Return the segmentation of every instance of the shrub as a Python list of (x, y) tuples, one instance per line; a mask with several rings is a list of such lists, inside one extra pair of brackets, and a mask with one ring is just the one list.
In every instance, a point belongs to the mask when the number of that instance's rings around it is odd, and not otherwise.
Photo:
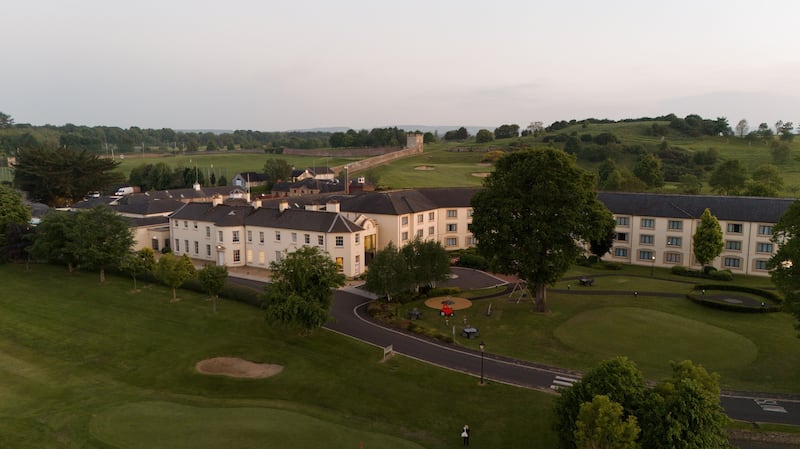
[(621, 263), (615, 262), (605, 262), (603, 265), (604, 268), (610, 270), (620, 270), (624, 267)]
[(466, 253), (462, 253), (459, 257), (459, 259), (455, 266), (484, 270), (488, 269), (488, 263), (485, 258), (476, 254)]
[(720, 271), (711, 271), (706, 274), (706, 277), (710, 279), (722, 281), (733, 281), (733, 276), (730, 270), (722, 270)]

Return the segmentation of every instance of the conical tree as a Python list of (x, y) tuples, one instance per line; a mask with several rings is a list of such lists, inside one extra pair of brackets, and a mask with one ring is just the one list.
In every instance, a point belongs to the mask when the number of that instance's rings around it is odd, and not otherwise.
[(700, 223), (693, 237), (694, 253), (696, 260), (704, 267), (721, 254), (724, 246), (722, 231), (719, 222), (716, 217), (711, 214), (710, 210), (706, 208), (701, 216)]

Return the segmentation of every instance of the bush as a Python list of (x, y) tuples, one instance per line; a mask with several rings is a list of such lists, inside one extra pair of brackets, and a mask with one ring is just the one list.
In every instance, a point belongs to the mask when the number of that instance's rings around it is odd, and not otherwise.
[(487, 260), (483, 257), (476, 254), (463, 253), (459, 256), (459, 260), (455, 265), (460, 267), (471, 268), (479, 270), (484, 270), (488, 269), (488, 264)]
[(610, 270), (620, 270), (624, 267), (621, 263), (615, 262), (605, 262), (603, 265), (604, 268)]
[(448, 296), (457, 294), (463, 291), (458, 287), (436, 287), (438, 288), (433, 288), (429, 290), (427, 296), (429, 297)]
[(733, 273), (729, 270), (722, 270), (720, 271), (711, 271), (706, 274), (707, 278), (720, 281), (733, 281)]

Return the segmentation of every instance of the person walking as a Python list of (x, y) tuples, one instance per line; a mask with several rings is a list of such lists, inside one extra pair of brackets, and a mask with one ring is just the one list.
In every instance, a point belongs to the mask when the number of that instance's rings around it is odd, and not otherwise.
[(465, 424), (463, 428), (462, 427), (462, 431), (461, 435), (463, 440), (463, 446), (469, 446), (469, 442), (470, 432), (469, 426)]

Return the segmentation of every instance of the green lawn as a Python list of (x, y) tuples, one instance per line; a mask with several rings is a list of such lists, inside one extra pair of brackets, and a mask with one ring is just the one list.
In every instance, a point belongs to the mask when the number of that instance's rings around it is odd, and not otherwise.
[[(793, 317), (786, 313), (754, 314), (721, 311), (696, 304), (681, 296), (690, 291), (693, 283), (703, 280), (676, 276), (663, 269), (654, 271), (655, 277), (649, 277), (650, 268), (627, 266), (618, 272), (582, 267), (574, 267), (568, 275), (595, 275), (594, 287), (582, 287), (574, 280), (559, 281), (555, 287), (564, 293), (549, 290), (548, 297), (551, 313), (535, 314), (529, 298), (518, 302), (505, 295), (476, 301), (471, 308), (458, 312), (455, 321), (457, 328), (462, 326), (464, 318), (479, 329), (488, 351), (551, 365), (585, 371), (604, 359), (623, 354), (635, 361), (649, 379), (656, 380), (669, 375), (669, 362), (690, 359), (720, 374), (722, 388), (755, 391), (797, 393), (800, 389), (800, 345)], [(424, 320), (425, 325), (447, 335), (452, 335), (453, 318), (447, 323), (435, 313), (427, 313)], [(769, 278), (737, 277), (734, 283), (764, 288), (769, 287)], [(478, 341), (462, 339), (456, 331), (456, 343), (477, 348)], [(580, 295), (593, 290), (609, 290), (623, 293), (606, 295)], [(679, 293), (678, 297), (648, 296), (646, 292)], [(425, 307), (416, 301), (406, 307)], [(486, 314), (490, 302), (492, 307), (491, 317)]]
[[(357, 447), (362, 440), (367, 448), (446, 448), (461, 444), (457, 433), (465, 422), (474, 429), (474, 442), (484, 447), (555, 447), (555, 436), (551, 430), (552, 395), (496, 384), (480, 388), (477, 379), (398, 356), (381, 363), (382, 350), (321, 329), (306, 338), (266, 326), (260, 309), (224, 300), (215, 316), (202, 296), (181, 290), (179, 303), (170, 303), (170, 290), (151, 284), (134, 293), (130, 279), (110, 276), (107, 284), (98, 286), (96, 273), (68, 274), (63, 267), (35, 266), (28, 272), (23, 265), (0, 265), (0, 448), (175, 448), (220, 447), (216, 438), (226, 438), (229, 447), (245, 448), (266, 447)], [(193, 368), (197, 361), (216, 356), (238, 356), (252, 361), (282, 364), (285, 370), (275, 377), (257, 380), (200, 375)]]

